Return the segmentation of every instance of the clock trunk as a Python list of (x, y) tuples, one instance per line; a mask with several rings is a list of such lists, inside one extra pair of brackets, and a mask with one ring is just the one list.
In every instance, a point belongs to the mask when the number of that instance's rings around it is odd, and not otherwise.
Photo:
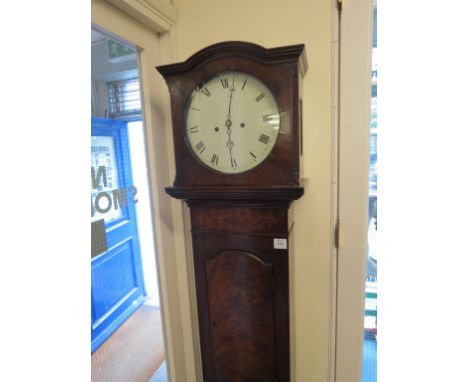
[(281, 201), (265, 203), (238, 201), (198, 201), (189, 203), (191, 213), (193, 250), (204, 380), (206, 382), (284, 382), (289, 381), (289, 318), (288, 249), (274, 249), (274, 239), (288, 239), (288, 202)]

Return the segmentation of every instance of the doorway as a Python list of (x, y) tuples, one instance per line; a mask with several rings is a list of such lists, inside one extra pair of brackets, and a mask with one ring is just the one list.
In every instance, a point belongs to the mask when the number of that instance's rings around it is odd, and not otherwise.
[(367, 264), (367, 234), (369, 230), (369, 165), (370, 119), (369, 106), (371, 102), (371, 86), (372, 26), (373, 22), (372, 11), (373, 0), (363, 0), (356, 2), (343, 2), (334, 20), (336, 37), (338, 42), (335, 62), (338, 79), (336, 92), (339, 104), (337, 122), (337, 180), (338, 184), (337, 197), (339, 229), (338, 249), (336, 259), (336, 328), (334, 360), (334, 382), (362, 382), (363, 349), (364, 343), (365, 290), (366, 266), (372, 264), (372, 258)]
[(110, 381), (147, 381), (155, 375), (165, 359), (156, 265), (155, 241), (151, 210), (142, 104), (141, 99), (138, 51), (135, 47), (102, 30), (92, 29), (91, 51), (92, 61), (91, 97), (92, 103), (91, 134), (91, 224), (92, 241), (91, 270), (91, 342), (92, 380), (97, 382)]

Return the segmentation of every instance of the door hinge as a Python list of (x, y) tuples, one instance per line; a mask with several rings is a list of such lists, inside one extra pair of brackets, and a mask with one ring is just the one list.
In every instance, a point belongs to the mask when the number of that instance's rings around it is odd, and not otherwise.
[(342, 8), (342, 0), (336, 0), (336, 6), (338, 14), (341, 14)]
[(339, 248), (340, 238), (340, 224), (339, 220), (337, 220), (335, 226), (334, 232), (334, 236), (335, 248), (337, 249)]

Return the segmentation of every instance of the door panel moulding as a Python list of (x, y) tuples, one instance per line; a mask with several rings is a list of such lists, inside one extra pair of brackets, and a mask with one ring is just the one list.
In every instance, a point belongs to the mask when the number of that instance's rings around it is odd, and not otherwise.
[(176, 8), (162, 0), (105, 0), (110, 4), (132, 17), (144, 25), (157, 33), (164, 33), (169, 32), (176, 23), (178, 19), (178, 12)]

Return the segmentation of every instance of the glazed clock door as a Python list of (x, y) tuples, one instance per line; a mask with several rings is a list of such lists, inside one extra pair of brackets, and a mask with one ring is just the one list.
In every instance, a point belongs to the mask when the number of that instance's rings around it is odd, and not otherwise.
[(143, 282), (142, 267), (138, 237), (130, 163), (126, 122), (121, 121), (93, 118), (92, 123), (91, 167), (92, 175), (91, 203), (92, 213), (91, 303), (92, 319), (91, 325), (92, 353), (143, 303), (145, 292)]

